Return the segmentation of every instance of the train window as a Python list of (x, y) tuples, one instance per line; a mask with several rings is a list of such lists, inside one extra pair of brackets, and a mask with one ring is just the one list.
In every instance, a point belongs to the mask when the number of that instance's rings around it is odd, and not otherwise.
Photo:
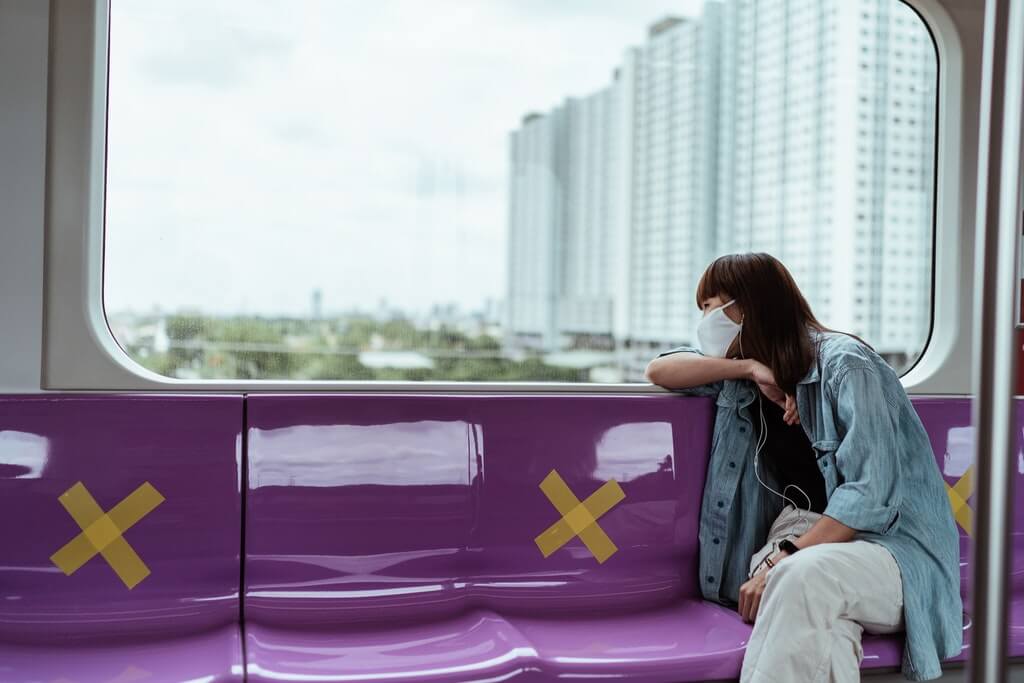
[(668, 347), (695, 342), (694, 288), (704, 267), (719, 253), (768, 250), (788, 265), (823, 323), (864, 337), (902, 373), (921, 355), (930, 331), (938, 60), (928, 29), (911, 8), (897, 0), (766, 3), (755, 12), (739, 11), (737, 0), (639, 0), (629, 3), (539, 3), (514, 0), (373, 3), (113, 0), (111, 4), (104, 277), (104, 304), (111, 330), (128, 355), (159, 374), (186, 379), (283, 379), (639, 382), (648, 360)]

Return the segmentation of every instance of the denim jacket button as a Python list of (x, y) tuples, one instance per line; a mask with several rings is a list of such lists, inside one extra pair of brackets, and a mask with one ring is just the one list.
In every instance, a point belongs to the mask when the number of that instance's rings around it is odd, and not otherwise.
[(729, 464), (730, 467), (735, 468), (736, 466), (735, 462), (734, 461), (730, 461)]
[(717, 504), (719, 508), (725, 507), (724, 506), (724, 502), (719, 500)]
[(717, 546), (720, 542), (719, 538), (715, 538), (714, 537), (713, 542)]
[(740, 426), (739, 428), (739, 432), (744, 433), (747, 431), (746, 426)]

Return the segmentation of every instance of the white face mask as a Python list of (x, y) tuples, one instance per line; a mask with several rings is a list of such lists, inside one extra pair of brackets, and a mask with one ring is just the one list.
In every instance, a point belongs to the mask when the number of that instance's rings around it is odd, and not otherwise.
[(733, 321), (724, 313), (724, 309), (736, 302), (732, 300), (727, 303), (708, 312), (697, 325), (696, 333), (701, 351), (708, 356), (724, 358), (732, 342), (742, 329), (742, 323), (737, 323)]

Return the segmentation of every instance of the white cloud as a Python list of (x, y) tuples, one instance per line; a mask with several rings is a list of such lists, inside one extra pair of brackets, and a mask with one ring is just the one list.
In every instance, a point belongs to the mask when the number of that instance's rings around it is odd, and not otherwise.
[(453, 300), (468, 308), (504, 295), (505, 265), (507, 136), (527, 111), (551, 109), (569, 95), (582, 95), (607, 84), (626, 46), (642, 42), (647, 25), (668, 13), (693, 13), (698, 3), (660, 0), (544, 2), (538, 0), (327, 2), (150, 2), (117, 0), (112, 4), (106, 290), (108, 310), (194, 307), (213, 312), (308, 312), (311, 290), (323, 288), (325, 311), (376, 304), (379, 299), (414, 310)]

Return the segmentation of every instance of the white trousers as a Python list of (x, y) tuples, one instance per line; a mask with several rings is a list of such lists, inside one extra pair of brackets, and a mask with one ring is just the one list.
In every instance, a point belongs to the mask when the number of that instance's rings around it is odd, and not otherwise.
[[(899, 568), (891, 553), (882, 546), (868, 541), (857, 540), (849, 542), (819, 544), (805, 548), (781, 561), (768, 571), (765, 588), (744, 657), (740, 683), (843, 683), (860, 680), (860, 664), (863, 658), (861, 633), (890, 633), (904, 630), (902, 581)], [(787, 522), (785, 510), (770, 533), (766, 549), (793, 530)], [(764, 554), (764, 547), (751, 560)]]

